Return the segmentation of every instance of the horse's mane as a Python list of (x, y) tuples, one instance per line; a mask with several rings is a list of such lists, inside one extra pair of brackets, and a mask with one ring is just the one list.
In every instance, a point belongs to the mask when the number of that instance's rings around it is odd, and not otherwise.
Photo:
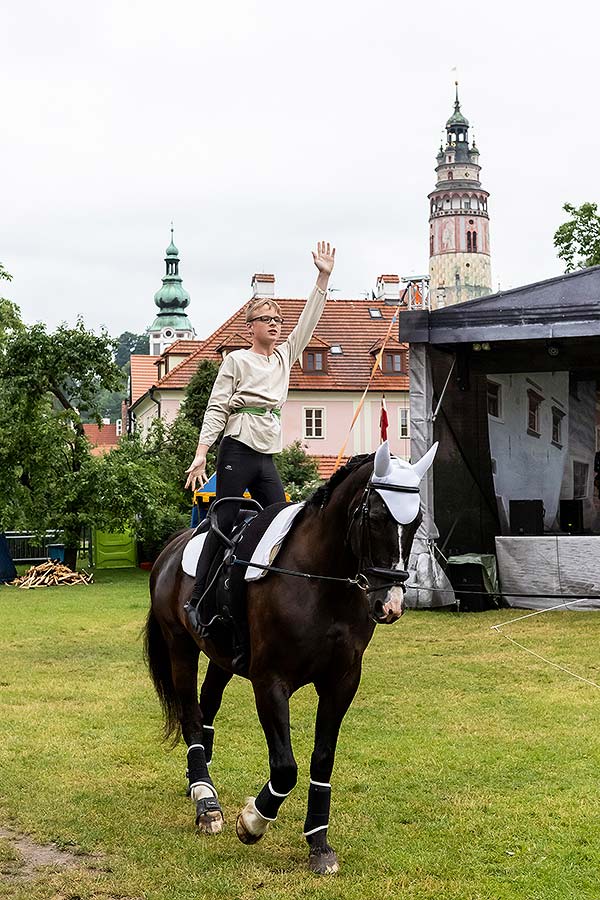
[(325, 507), (331, 498), (334, 491), (344, 480), (361, 466), (366, 463), (374, 459), (374, 453), (353, 456), (344, 466), (340, 468), (308, 498), (305, 505), (305, 509), (317, 508), (321, 508)]

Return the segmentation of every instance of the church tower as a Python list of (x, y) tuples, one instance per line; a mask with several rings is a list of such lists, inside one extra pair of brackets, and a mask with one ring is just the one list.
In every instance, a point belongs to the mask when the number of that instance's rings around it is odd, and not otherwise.
[(475, 141), (469, 147), (469, 123), (461, 111), (456, 82), (456, 97), (453, 113), (446, 123), (446, 146), (441, 145), (437, 158), (437, 184), (430, 196), (430, 282), (429, 286), (431, 307), (433, 309), (454, 304), (491, 293), (491, 276), (488, 209), (487, 204), (489, 194), (481, 188), (479, 156)]
[(187, 291), (182, 287), (182, 279), (179, 274), (179, 252), (173, 241), (173, 228), (171, 228), (171, 241), (166, 251), (166, 272), (162, 280), (162, 286), (154, 297), (154, 302), (159, 308), (159, 312), (153, 323), (148, 329), (150, 348), (150, 355), (158, 356), (175, 341), (181, 339), (191, 340), (195, 338), (195, 333), (192, 325), (185, 311), (190, 302), (190, 297)]

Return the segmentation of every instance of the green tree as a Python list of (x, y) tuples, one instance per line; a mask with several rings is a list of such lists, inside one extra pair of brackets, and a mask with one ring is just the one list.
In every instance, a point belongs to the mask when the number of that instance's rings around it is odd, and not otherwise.
[(306, 453), (300, 441), (298, 440), (293, 442), (279, 453), (274, 456), (274, 461), (286, 491), (290, 495), (290, 499), (295, 502), (305, 499), (320, 485), (320, 479), (316, 461)]
[(176, 439), (171, 438), (173, 427), (167, 428), (161, 420), (156, 420), (146, 439), (137, 434), (122, 440), (117, 448), (104, 456), (93, 458), (91, 483), (94, 487), (93, 499), (89, 512), (91, 522), (99, 528), (109, 532), (129, 529), (141, 544), (148, 558), (153, 559), (169, 536), (181, 528), (189, 525), (191, 512), (191, 497), (184, 494), (182, 478), (178, 468), (177, 454), (181, 448)]
[(186, 389), (185, 399), (181, 412), (190, 423), (199, 431), (201, 427), (210, 395), (219, 367), (215, 361), (203, 360), (199, 365), (197, 370), (191, 379)]
[(63, 531), (67, 562), (73, 566), (82, 525), (89, 520), (90, 493), (94, 488), (90, 483), (93, 473), (89, 445), (83, 428), (82, 415), (86, 414), (98, 422), (102, 420), (97, 401), (100, 390), (117, 390), (122, 382), (122, 376), (113, 359), (115, 344), (105, 331), (99, 336), (86, 330), (80, 318), (73, 329), (63, 324), (50, 334), (42, 323), (25, 328), (14, 305), (3, 301), (3, 312), (8, 311), (13, 323), (0, 329), (0, 469), (3, 475), (3, 490), (0, 494), (0, 527), (30, 527), (42, 532), (51, 527)]
[(600, 220), (597, 203), (584, 203), (580, 207), (576, 207), (569, 203), (565, 203), (562, 209), (572, 217), (557, 229), (554, 236), (554, 245), (557, 249), (558, 255), (566, 264), (566, 274), (577, 269), (600, 264)]
[(117, 345), (115, 353), (115, 363), (121, 368), (127, 365), (132, 354), (138, 354), (145, 355), (149, 353), (149, 336), (146, 334), (137, 334), (127, 331), (125, 331), (116, 338)]

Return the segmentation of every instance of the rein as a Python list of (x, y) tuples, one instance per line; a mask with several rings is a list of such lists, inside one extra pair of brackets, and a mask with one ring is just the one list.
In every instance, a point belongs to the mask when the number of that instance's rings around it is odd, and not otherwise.
[[(367, 594), (382, 590), (398, 585), (403, 586), (410, 574), (405, 570), (377, 567), (372, 564), (370, 533), (368, 526), (371, 492), (373, 487), (369, 479), (360, 502), (352, 514), (345, 542), (349, 543), (350, 531), (358, 515), (360, 514), (359, 530), (360, 554), (357, 574), (354, 578), (316, 574), (292, 570), (272, 565), (254, 563), (250, 561), (240, 559), (233, 554), (227, 559), (230, 565), (252, 566), (263, 571), (315, 580), (336, 582), (356, 586)], [(389, 490), (408, 493), (419, 493), (419, 487), (405, 487), (394, 485), (378, 485), (376, 490)], [(382, 585), (372, 586), (368, 576), (369, 574), (377, 578), (386, 578), (390, 580)], [(364, 549), (365, 539), (368, 545), (366, 554)]]

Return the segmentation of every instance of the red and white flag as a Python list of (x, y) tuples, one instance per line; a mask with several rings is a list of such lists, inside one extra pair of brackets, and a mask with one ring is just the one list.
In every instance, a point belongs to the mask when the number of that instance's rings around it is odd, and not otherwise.
[(380, 420), (380, 433), (381, 443), (385, 442), (387, 438), (388, 427), (389, 423), (385, 398), (384, 394), (381, 401)]

